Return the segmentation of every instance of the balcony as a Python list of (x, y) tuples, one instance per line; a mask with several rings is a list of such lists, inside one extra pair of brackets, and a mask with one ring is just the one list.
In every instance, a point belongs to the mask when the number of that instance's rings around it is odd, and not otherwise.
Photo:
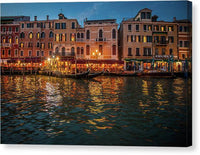
[(96, 42), (101, 42), (106, 41), (106, 38), (96, 38)]
[(1, 43), (1, 45), (0, 43), (1, 47), (11, 47), (13, 45), (10, 43)]
[(166, 41), (161, 41), (159, 42), (155, 42), (153, 43), (157, 46), (165, 46), (169, 43)]
[(77, 37), (76, 42), (84, 42), (86, 40), (83, 38), (78, 38)]

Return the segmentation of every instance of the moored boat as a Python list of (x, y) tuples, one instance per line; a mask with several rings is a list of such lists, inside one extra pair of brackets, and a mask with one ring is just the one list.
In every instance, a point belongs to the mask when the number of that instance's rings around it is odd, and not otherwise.
[(103, 71), (101, 72), (95, 73), (91, 73), (87, 75), (87, 78), (93, 78), (101, 75), (105, 72)]

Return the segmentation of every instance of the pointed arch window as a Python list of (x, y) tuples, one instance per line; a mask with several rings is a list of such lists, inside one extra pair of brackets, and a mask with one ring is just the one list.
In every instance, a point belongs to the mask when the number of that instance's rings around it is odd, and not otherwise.
[(49, 38), (53, 38), (53, 33), (52, 30), (49, 34)]
[(45, 38), (45, 33), (43, 31), (41, 34), (41, 38)]
[(29, 39), (32, 39), (33, 37), (33, 33), (31, 31), (29, 34)]
[(60, 54), (59, 53), (59, 49), (60, 48), (56, 47), (55, 52), (56, 55)]

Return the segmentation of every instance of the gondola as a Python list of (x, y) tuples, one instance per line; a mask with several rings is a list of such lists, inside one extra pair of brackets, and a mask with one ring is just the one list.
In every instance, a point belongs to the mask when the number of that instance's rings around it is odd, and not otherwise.
[[(77, 78), (75, 79), (87, 78), (88, 75), (90, 71), (89, 70), (83, 73), (71, 74), (65, 74), (64, 77), (69, 78)], [(62, 76), (62, 75), (61, 74), (61, 76)]]
[(86, 76), (88, 79), (96, 77), (101, 75), (105, 72), (103, 71), (101, 72), (95, 73), (91, 73)]

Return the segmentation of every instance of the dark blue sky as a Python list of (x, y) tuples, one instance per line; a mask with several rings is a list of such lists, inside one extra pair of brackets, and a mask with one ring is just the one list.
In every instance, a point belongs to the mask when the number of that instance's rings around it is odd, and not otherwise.
[[(79, 20), (79, 24), (83, 25), (84, 18), (93, 19), (106, 19), (115, 18), (119, 24), (123, 18), (129, 18), (134, 17), (140, 9), (147, 8), (151, 9), (153, 15), (157, 15), (159, 16), (158, 20), (172, 21), (174, 16), (178, 19), (192, 19), (191, 11), (192, 13), (191, 7), (188, 6), (188, 1), (134, 1), (132, 2), (80, 2), (74, 3), (70, 2), (62, 3), (3, 3), (1, 6), (1, 16), (12, 16), (23, 15), (30, 16), (33, 21), (34, 16), (38, 16), (38, 20), (46, 19), (46, 15), (50, 15), (50, 19), (57, 19), (58, 17), (57, 15), (62, 11), (64, 15), (68, 18), (75, 18)], [(188, 9), (189, 7), (189, 13), (188, 13)]]

